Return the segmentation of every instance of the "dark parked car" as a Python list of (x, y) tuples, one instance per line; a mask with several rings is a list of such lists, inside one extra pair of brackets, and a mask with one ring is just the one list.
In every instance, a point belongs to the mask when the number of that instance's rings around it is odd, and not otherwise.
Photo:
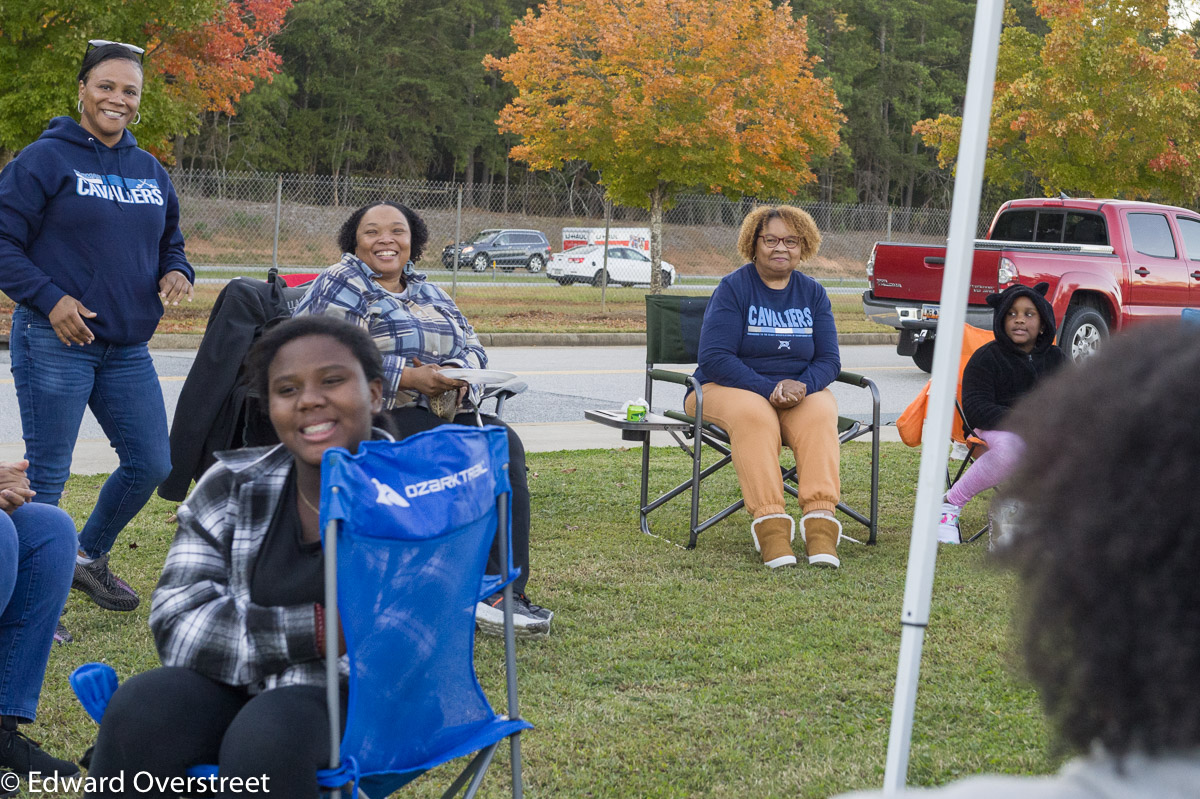
[[(524, 266), (532, 273), (541, 272), (550, 257), (551, 246), (545, 234), (536, 230), (512, 229), (489, 229), (481, 231), (468, 242), (462, 245), (459, 257), (460, 266), (470, 265), (475, 272), (483, 272), (493, 264), (506, 272)], [(453, 244), (444, 249), (441, 257), (442, 263), (446, 268), (452, 268), (455, 248)]]

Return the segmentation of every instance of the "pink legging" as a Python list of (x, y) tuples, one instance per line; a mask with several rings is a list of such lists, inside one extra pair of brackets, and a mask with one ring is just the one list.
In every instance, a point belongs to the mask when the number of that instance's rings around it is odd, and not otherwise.
[(974, 496), (1001, 483), (1009, 477), (1015, 469), (1024, 451), (1024, 442), (1016, 433), (999, 430), (982, 430), (977, 429), (974, 434), (987, 444), (987, 451), (970, 466), (962, 477), (946, 494), (947, 501), (960, 507), (964, 506)]

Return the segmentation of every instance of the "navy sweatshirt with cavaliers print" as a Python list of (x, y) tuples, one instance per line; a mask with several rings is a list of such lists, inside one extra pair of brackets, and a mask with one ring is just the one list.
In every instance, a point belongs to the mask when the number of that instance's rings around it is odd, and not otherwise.
[(98, 316), (85, 322), (99, 341), (122, 345), (148, 342), (162, 314), (158, 281), (169, 271), (178, 270), (194, 283), (194, 272), (186, 260), (177, 199), (165, 169), (153, 156), (137, 147), (134, 137), (126, 130), (115, 147), (107, 147), (69, 117), (55, 117), (45, 131), (0, 172), (0, 289), (13, 299), (47, 316), (64, 294), (73, 297)]
[(824, 288), (812, 278), (797, 271), (792, 272), (785, 289), (772, 289), (761, 280), (752, 262), (724, 277), (714, 292), (706, 310), (701, 331), (696, 378), (701, 382), (749, 390), (768, 398), (780, 380), (791, 379), (804, 383), (808, 393), (820, 391), (833, 382), (840, 370), (840, 357), (832, 309)]

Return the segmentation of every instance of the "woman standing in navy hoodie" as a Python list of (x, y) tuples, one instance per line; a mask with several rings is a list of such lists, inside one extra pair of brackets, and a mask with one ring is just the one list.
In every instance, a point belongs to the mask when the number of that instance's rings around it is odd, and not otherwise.
[(168, 429), (161, 389), (147, 346), (165, 306), (191, 297), (194, 272), (185, 257), (176, 195), (165, 170), (153, 156), (139, 148), (126, 126), (138, 123), (143, 80), (140, 47), (97, 40), (90, 42), (77, 77), (79, 122), (59, 116), (0, 173), (0, 289), (16, 302), (10, 343), (12, 370), (20, 408), (30, 484), (36, 501), (57, 505), (70, 471), (72, 454), (85, 408), (90, 408), (118, 453), (120, 464), (102, 488), (95, 508), (81, 531), (73, 585), (105, 609), (128, 611), (139, 605), (136, 593), (108, 569), (108, 554), (121, 530), (140, 510), (169, 470)]
[[(840, 356), (831, 304), (822, 285), (796, 268), (817, 253), (822, 238), (810, 214), (790, 206), (756, 208), (742, 222), (737, 251), (750, 261), (721, 280), (707, 307), (701, 329), (696, 377), (701, 384), (704, 419), (720, 426), (730, 435), (732, 456), (746, 508), (753, 518), (750, 530), (753, 543), (768, 569), (797, 563), (792, 547), (797, 525), (786, 511), (779, 458), (783, 442), (795, 452), (801, 509), (800, 530), (810, 566), (840, 567), (836, 551), (842, 528), (833, 515), (840, 498), (838, 416), (836, 400), (827, 388), (840, 372)], [(696, 396), (692, 392), (684, 399), (687, 413), (695, 413)]]

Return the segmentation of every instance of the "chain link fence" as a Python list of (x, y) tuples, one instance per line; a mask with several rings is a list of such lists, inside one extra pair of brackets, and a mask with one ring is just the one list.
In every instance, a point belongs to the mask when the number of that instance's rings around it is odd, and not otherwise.
[[(407, 181), (366, 177), (175, 170), (171, 176), (178, 194), (188, 255), (203, 282), (221, 283), (238, 274), (261, 276), (273, 264), (283, 272), (316, 271), (341, 257), (335, 244), (336, 232), (352, 210), (366, 203), (385, 198), (401, 202), (419, 211), (430, 230), (429, 243), (417, 267), (439, 283), (466, 281), (480, 287), (491, 281), (497, 293), (523, 285), (547, 285), (547, 276), (520, 269), (479, 275), (468, 272), (452, 275), (441, 259), (443, 248), (485, 229), (532, 229), (544, 232), (555, 252), (562, 249), (563, 229), (605, 227), (604, 197), (593, 186), (580, 191), (564, 181), (560, 187), (529, 180), (519, 184)], [(948, 209), (903, 209), (884, 206), (798, 202), (816, 220), (824, 238), (819, 255), (805, 266), (805, 271), (834, 284), (858, 285), (864, 282), (864, 268), (873, 243), (883, 240), (944, 244), (949, 222)], [(665, 214), (662, 258), (678, 270), (678, 289), (709, 287), (742, 262), (735, 249), (740, 220), (756, 203), (749, 198), (738, 201), (711, 195), (679, 195)], [(610, 225), (623, 228), (650, 226), (648, 210), (614, 206)], [(992, 215), (980, 215), (977, 235), (983, 236)]]

